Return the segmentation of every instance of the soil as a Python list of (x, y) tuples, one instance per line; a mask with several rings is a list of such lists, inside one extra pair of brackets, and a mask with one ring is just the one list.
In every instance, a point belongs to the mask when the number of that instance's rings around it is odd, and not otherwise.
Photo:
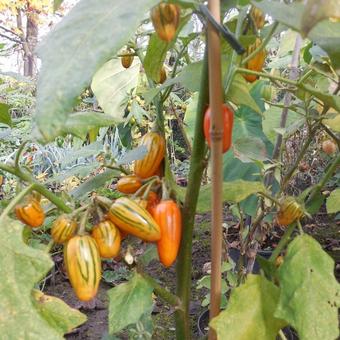
[[(59, 297), (72, 307), (80, 310), (87, 315), (88, 319), (86, 323), (67, 335), (66, 339), (93, 340), (104, 339), (108, 332), (108, 300), (106, 291), (114, 286), (102, 280), (97, 298), (90, 305), (81, 303), (75, 296), (62, 267), (62, 259), (60, 255), (55, 257), (56, 269), (54, 275), (45, 288), (46, 293)], [(207, 291), (196, 289), (197, 281), (205, 275), (210, 256), (210, 213), (196, 216), (193, 244), (192, 298), (190, 305), (190, 311), (193, 339), (201, 339), (197, 325), (199, 316), (207, 309), (200, 305)], [(339, 227), (335, 222), (327, 221), (328, 216), (321, 213), (313, 222), (305, 226), (306, 231), (314, 236), (337, 261), (337, 277), (339, 278), (340, 271), (339, 258), (339, 240), (338, 236)], [(163, 303), (158, 297), (155, 302), (153, 313), (153, 320), (155, 325), (153, 339), (175, 339), (174, 312), (173, 308)], [(175, 272), (175, 265), (166, 270), (158, 261), (152, 260), (145, 270), (154, 277), (159, 279), (170, 291), (175, 292), (176, 277)], [(235, 261), (235, 251), (238, 252), (238, 225), (230, 216), (226, 215), (225, 219), (229, 224), (228, 235), (225, 240), (232, 248), (230, 255)], [(271, 237), (263, 241), (262, 249), (271, 249), (275, 247), (284, 230), (275, 227)], [(117, 268), (120, 263), (105, 263), (107, 269)], [(119, 339), (129, 339), (124, 332), (119, 335)], [(136, 244), (143, 249), (144, 245)]]

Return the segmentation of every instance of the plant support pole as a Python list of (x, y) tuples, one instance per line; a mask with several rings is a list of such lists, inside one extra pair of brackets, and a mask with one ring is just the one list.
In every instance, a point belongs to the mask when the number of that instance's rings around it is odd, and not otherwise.
[[(211, 140), (212, 180), (212, 214), (211, 237), (211, 289), (210, 312), (210, 320), (219, 314), (220, 310), (221, 294), (221, 266), (222, 244), (222, 139), (223, 131), (222, 108), (222, 90), (221, 67), (221, 55), (220, 36), (218, 31), (216, 31), (209, 21), (208, 28), (208, 54), (209, 76), (209, 93), (211, 113), (212, 113), (210, 131)], [(219, 24), (220, 22), (220, 0), (208, 0), (208, 7), (212, 15)], [(210, 328), (208, 338), (212, 340), (217, 338), (214, 330)]]

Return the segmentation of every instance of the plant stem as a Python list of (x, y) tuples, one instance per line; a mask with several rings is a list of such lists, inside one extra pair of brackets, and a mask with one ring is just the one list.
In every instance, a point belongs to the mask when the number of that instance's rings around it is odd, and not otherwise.
[(166, 302), (175, 307), (179, 310), (183, 307), (181, 307), (181, 302), (179, 298), (166, 289), (159, 285), (155, 279), (146, 273), (139, 267), (138, 268), (138, 273), (142, 275), (145, 280), (154, 288), (154, 293)]
[(274, 262), (275, 260), (279, 255), (289, 241), (290, 237), (294, 230), (296, 226), (296, 222), (293, 223), (289, 225), (276, 248), (274, 250), (272, 254), (269, 259), (270, 262)]
[(67, 213), (71, 213), (72, 209), (64, 203), (64, 201), (48, 190), (45, 186), (41, 184), (35, 179), (27, 172), (24, 172), (21, 170), (6, 164), (2, 163), (0, 163), (0, 169), (4, 171), (8, 172), (16, 176), (22, 180), (29, 183), (34, 184), (34, 190), (38, 192), (44, 196), (50, 201), (54, 204), (60, 209)]
[(205, 51), (204, 62), (201, 78), (200, 92), (197, 109), (197, 115), (195, 125), (195, 129), (192, 153), (190, 163), (189, 179), (184, 203), (182, 211), (182, 218), (183, 232), (180, 249), (178, 257), (176, 270), (177, 284), (177, 295), (182, 302), (183, 310), (176, 311), (176, 336), (178, 340), (186, 340), (191, 339), (191, 333), (189, 315), (189, 306), (191, 286), (192, 256), (192, 240), (195, 215), (199, 192), (202, 176), (206, 163), (204, 159), (206, 152), (205, 141), (203, 133), (203, 120), (205, 107), (208, 102), (208, 78), (207, 55), (207, 50)]
[(242, 73), (254, 75), (270, 79), (271, 80), (275, 80), (289, 84), (293, 86), (302, 87), (304, 86), (302, 84), (299, 86), (298, 82), (285, 78), (267, 73), (254, 71), (243, 68), (238, 67), (236, 70), (237, 73)]
[(326, 172), (324, 176), (320, 182), (315, 186), (307, 200), (306, 205), (308, 205), (320, 191), (331, 177), (335, 171), (337, 167), (340, 163), (340, 152), (335, 159)]
[(25, 147), (28, 142), (29, 141), (26, 141), (22, 143), (19, 148), (16, 154), (15, 161), (15, 165), (14, 165), (17, 170), (19, 167), (19, 165), (20, 157)]
[(317, 127), (313, 129), (312, 129), (309, 134), (307, 139), (302, 148), (296, 160), (289, 170), (285, 176), (282, 181), (282, 187), (281, 185), (282, 190), (284, 189), (287, 184), (297, 168), (300, 162), (304, 156), (310, 144), (313, 140), (316, 132), (317, 131)]
[(29, 193), (34, 189), (34, 184), (31, 184), (31, 185), (27, 187), (23, 190), (17, 195), (11, 201), (3, 211), (0, 218), (2, 219), (3, 217), (8, 215), (17, 204)]
[(263, 50), (268, 43), (272, 37), (279, 23), (277, 22), (275, 22), (272, 27), (269, 33), (268, 34), (259, 46), (251, 53), (245, 58), (242, 61), (240, 65), (242, 66), (246, 65), (249, 60), (250, 60), (257, 54), (262, 50)]

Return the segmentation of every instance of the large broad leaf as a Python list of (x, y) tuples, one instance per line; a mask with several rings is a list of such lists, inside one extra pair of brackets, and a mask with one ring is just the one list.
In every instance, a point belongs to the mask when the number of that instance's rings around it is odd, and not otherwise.
[[(6, 339), (63, 339), (64, 331), (60, 328), (51, 326), (45, 317), (46, 315), (39, 313), (34, 303), (31, 295), (35, 284), (41, 280), (54, 265), (48, 254), (43, 251), (31, 248), (24, 243), (22, 238), (23, 226), (20, 222), (9, 219), (7, 216), (0, 216), (0, 292), (0, 326), (1, 338)], [(65, 309), (65, 314), (71, 312), (71, 309)], [(82, 321), (79, 320), (73, 324), (78, 324)]]
[[(339, 112), (340, 112), (340, 97), (338, 96), (325, 93), (319, 91), (312, 87), (308, 85), (305, 85), (304, 87), (308, 92), (312, 94), (319, 99), (329, 106), (335, 109)], [(340, 30), (339, 33), (339, 38), (337, 39), (340, 39)]]
[(71, 330), (84, 323), (87, 319), (86, 315), (83, 314), (77, 310), (69, 307), (67, 304), (57, 297), (45, 295), (41, 291), (37, 290), (33, 290), (33, 301), (35, 306), (39, 312), (50, 325), (61, 333), (64, 334), (70, 332)]
[(84, 139), (91, 130), (95, 128), (103, 127), (112, 125), (116, 123), (116, 120), (112, 117), (99, 112), (76, 112), (78, 113), (73, 113), (68, 116), (64, 126), (63, 125), (62, 130), (63, 134), (72, 134), (82, 139)]
[(147, 50), (143, 64), (147, 76), (153, 80), (158, 84), (160, 80), (160, 73), (163, 66), (164, 62), (167, 52), (172, 46), (174, 44), (174, 40), (167, 42), (164, 41), (159, 38), (157, 33), (154, 33), (150, 38)]
[(330, 117), (326, 119), (323, 120), (323, 123), (329, 127), (334, 131), (336, 132), (340, 132), (340, 114), (334, 113), (331, 114), (332, 117)]
[[(223, 182), (223, 192), (222, 197), (223, 201), (238, 203), (242, 201), (251, 195), (258, 192), (265, 191), (264, 185), (260, 182), (252, 182), (240, 180), (236, 180), (231, 182)], [(211, 185), (206, 185), (201, 188), (197, 207), (197, 211), (203, 213), (211, 210)]]
[(242, 105), (248, 106), (250, 108), (255, 112), (259, 114), (263, 114), (261, 110), (254, 99), (253, 98), (250, 93), (250, 86), (242, 76), (238, 74), (236, 74), (229, 89), (228, 93), (226, 93), (226, 98), (232, 102), (237, 106)]
[(328, 1), (320, 0), (308, 0), (305, 6), (301, 21), (301, 31), (304, 36), (308, 36), (307, 35), (314, 26), (321, 21), (330, 17), (340, 17), (340, 13), (338, 0), (326, 0)]
[(129, 282), (121, 284), (108, 291), (109, 301), (109, 331), (111, 334), (119, 331), (131, 324), (138, 322), (141, 317), (145, 312), (150, 311), (153, 303), (152, 297), (153, 287), (149, 285), (147, 281), (139, 274), (135, 273)]
[(79, 198), (96, 189), (104, 185), (115, 177), (119, 176), (121, 172), (117, 170), (108, 170), (104, 172), (91, 178), (85, 182), (83, 183), (78, 187), (74, 189), (69, 193), (72, 197), (77, 198)]
[[(327, 52), (335, 68), (340, 68), (340, 45), (338, 42), (340, 34), (340, 23), (335, 21), (325, 20), (321, 21), (315, 20), (306, 25), (304, 18), (307, 8), (302, 2), (294, 2), (288, 5), (282, 2), (276, 2), (268, 0), (263, 0), (259, 2), (252, 1), (255, 5), (281, 23), (299, 32), (304, 32), (308, 31), (307, 37)], [(330, 1), (323, 1), (323, 6), (327, 6), (331, 3), (338, 4), (332, 0)], [(308, 0), (312, 2), (316, 0)]]
[[(275, 143), (278, 131), (282, 134), (287, 132), (291, 133), (290, 127), (293, 123), (297, 129), (304, 121), (296, 112), (289, 110), (287, 116), (286, 129), (280, 129), (280, 124), (282, 112), (282, 108), (274, 107), (273, 106), (264, 112), (264, 118), (262, 123), (263, 127), (263, 132), (267, 137), (273, 144)], [(299, 124), (294, 124), (297, 123)]]
[(294, 239), (288, 248), (284, 263), (280, 266), (279, 273), (279, 278), (281, 290), (280, 300), (274, 316), (284, 319), (297, 330), (300, 339), (335, 339), (339, 337), (338, 322), (338, 316), (337, 309), (340, 303), (340, 287), (334, 276), (334, 261), (328, 254), (324, 252), (319, 243), (311, 237), (307, 235), (302, 235)]
[(340, 211), (340, 203), (339, 205), (340, 199), (340, 188), (338, 188), (333, 191), (332, 192), (327, 200), (326, 206), (327, 208), (327, 212), (330, 213), (335, 213), (339, 211)]
[[(233, 144), (239, 139), (245, 138), (248, 139), (255, 138), (259, 138), (264, 142), (265, 142), (267, 154), (271, 154), (272, 150), (272, 146), (262, 131), (262, 117), (248, 107), (242, 105), (237, 111), (236, 109), (234, 116), (233, 139)], [(237, 179), (252, 180), (257, 180), (258, 178), (259, 169), (254, 163), (244, 163), (235, 157), (231, 151), (228, 151), (224, 156), (223, 163), (224, 181), (232, 181)], [(263, 82), (259, 82), (251, 88), (250, 94), (262, 112), (264, 110), (264, 105), (261, 93), (261, 89), (264, 84)]]
[(146, 101), (150, 103), (155, 96), (162, 90), (174, 84), (179, 83), (189, 90), (194, 92), (199, 91), (200, 87), (200, 81), (201, 75), (202, 63), (201, 61), (186, 65), (181, 71), (175, 78), (171, 78), (165, 81), (165, 83), (160, 86), (156, 88), (149, 89), (147, 92), (143, 93), (144, 98), (145, 96)]
[(265, 144), (260, 138), (252, 137), (243, 137), (234, 141), (233, 146), (234, 156), (239, 159), (244, 163), (250, 163), (256, 160), (263, 161), (267, 159), (267, 153)]
[(141, 145), (125, 153), (123, 157), (118, 160), (117, 161), (117, 165), (121, 165), (130, 163), (135, 160), (139, 160), (144, 158), (147, 152), (147, 148), (145, 145)]
[(130, 68), (126, 69), (123, 68), (119, 59), (112, 59), (103, 65), (94, 75), (91, 87), (97, 99), (99, 104), (103, 109), (105, 113), (115, 118), (116, 122), (122, 121), (124, 113), (124, 105), (126, 105), (126, 98), (131, 89), (137, 86), (140, 66), (140, 63), (134, 63)]
[(273, 316), (279, 297), (279, 288), (262, 276), (254, 275), (249, 275), (245, 283), (234, 290), (232, 293), (226, 310), (222, 312), (210, 322), (210, 326), (216, 331), (219, 340), (229, 339), (246, 340), (272, 340), (276, 338), (278, 331), (286, 325), (286, 322)]
[(78, 3), (47, 37), (37, 50), (42, 60), (42, 66), (39, 77), (37, 93), (37, 109), (35, 119), (41, 134), (45, 140), (50, 141), (60, 134), (68, 113), (72, 108), (76, 98), (85, 87), (89, 85), (93, 74), (111, 57), (116, 54), (136, 30), (143, 14), (147, 12), (152, 6), (157, 4), (159, 0), (142, 0), (136, 1), (114, 0), (83, 0)]
[(187, 135), (191, 140), (192, 141), (194, 137), (194, 133), (196, 117), (197, 113), (197, 107), (199, 95), (199, 92), (194, 92), (196, 93), (193, 93), (186, 107), (186, 109), (184, 119), (184, 128), (186, 132)]
[(11, 116), (9, 112), (9, 107), (8, 105), (4, 103), (0, 103), (0, 123), (7, 124), (5, 125), (11, 126)]

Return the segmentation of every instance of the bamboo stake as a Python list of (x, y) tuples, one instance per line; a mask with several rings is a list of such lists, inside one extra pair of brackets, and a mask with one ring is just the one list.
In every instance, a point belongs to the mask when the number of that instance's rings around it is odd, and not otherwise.
[[(210, 130), (211, 142), (212, 176), (212, 215), (211, 238), (211, 291), (210, 314), (210, 320), (219, 314), (220, 310), (221, 290), (221, 264), (222, 242), (222, 139), (223, 131), (222, 108), (222, 90), (221, 67), (221, 56), (220, 37), (219, 32), (214, 29), (210, 23), (208, 25), (208, 54), (209, 76), (209, 93), (211, 113), (212, 113)], [(219, 24), (220, 22), (220, 0), (208, 0), (208, 7), (212, 15)], [(216, 339), (216, 334), (213, 329), (210, 329), (208, 338), (211, 340)]]

